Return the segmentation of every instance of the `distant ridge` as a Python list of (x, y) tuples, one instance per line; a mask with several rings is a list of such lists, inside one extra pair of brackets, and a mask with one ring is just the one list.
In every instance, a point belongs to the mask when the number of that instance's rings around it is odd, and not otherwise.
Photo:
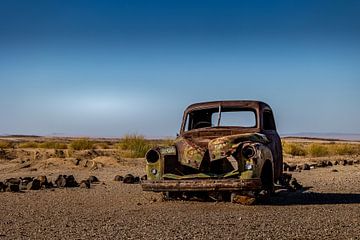
[(308, 132), (310, 133), (295, 133), (285, 134), (281, 134), (280, 133), (281, 137), (298, 137), (311, 139), (315, 139), (334, 140), (343, 140), (356, 141), (360, 141), (360, 134), (356, 133), (314, 133)]

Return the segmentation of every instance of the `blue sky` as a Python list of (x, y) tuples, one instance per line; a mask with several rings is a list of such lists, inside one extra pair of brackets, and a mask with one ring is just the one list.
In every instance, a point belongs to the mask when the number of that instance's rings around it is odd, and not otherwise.
[(319, 132), (360, 133), (360, 1), (290, 1), (164, 1), (12, 1), (2, 0), (0, 4), (0, 82), (1, 86), (0, 103), (0, 134), (32, 134), (47, 135), (52, 134), (115, 137), (130, 133), (144, 134), (149, 137), (174, 136), (178, 131), (183, 111), (192, 102), (225, 99), (257, 99), (269, 103), (273, 108), (280, 133), (309, 132)]

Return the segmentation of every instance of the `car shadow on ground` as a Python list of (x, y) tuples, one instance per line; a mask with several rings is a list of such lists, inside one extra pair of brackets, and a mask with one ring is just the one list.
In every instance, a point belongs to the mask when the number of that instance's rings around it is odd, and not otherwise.
[(286, 190), (281, 190), (277, 192), (269, 199), (262, 205), (314, 205), (319, 204), (317, 205), (328, 204), (353, 204), (360, 203), (360, 193), (327, 193), (307, 191), (311, 188), (306, 188), (303, 190), (299, 190), (294, 192)]

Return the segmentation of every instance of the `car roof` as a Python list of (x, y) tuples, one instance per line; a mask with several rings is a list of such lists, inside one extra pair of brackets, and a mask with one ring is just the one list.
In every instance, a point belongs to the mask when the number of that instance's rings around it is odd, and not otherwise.
[(204, 102), (196, 103), (192, 104), (186, 108), (185, 112), (190, 112), (196, 110), (207, 109), (216, 108), (220, 105), (223, 107), (229, 107), (250, 108), (254, 109), (263, 108), (267, 108), (271, 109), (269, 105), (263, 102), (254, 100), (227, 100), (223, 101), (216, 101)]

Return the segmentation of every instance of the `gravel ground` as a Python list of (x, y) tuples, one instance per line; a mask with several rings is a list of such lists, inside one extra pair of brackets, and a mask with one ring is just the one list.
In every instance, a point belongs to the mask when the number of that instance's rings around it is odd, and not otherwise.
[[(170, 201), (166, 202), (161, 201), (161, 195), (154, 193), (142, 192), (140, 185), (128, 185), (112, 181), (116, 169), (103, 169), (97, 172), (72, 172), (75, 176), (96, 175), (104, 182), (92, 185), (91, 189), (62, 189), (31, 191), (26, 191), (22, 193), (0, 193), (0, 239), (185, 239), (340, 239), (360, 239), (360, 165), (352, 165), (318, 169), (292, 174), (309, 190), (302, 192), (288, 192), (280, 191), (265, 205), (246, 206), (223, 202)], [(1, 175), (1, 180), (9, 176)], [(332, 172), (335, 168), (339, 172)]]

